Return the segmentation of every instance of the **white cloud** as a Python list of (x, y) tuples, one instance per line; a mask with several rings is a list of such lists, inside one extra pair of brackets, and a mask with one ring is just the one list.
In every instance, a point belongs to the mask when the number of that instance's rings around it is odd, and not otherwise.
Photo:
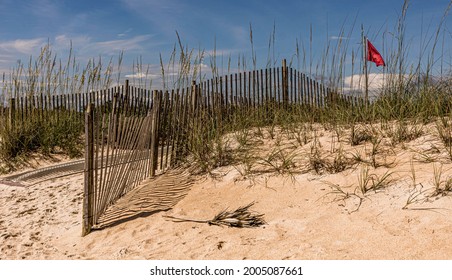
[(39, 52), (41, 47), (45, 44), (46, 44), (47, 40), (43, 38), (36, 38), (34, 39), (19, 39), (10, 41), (0, 42), (0, 48), (1, 50), (6, 52), (7, 53), (13, 53), (30, 54), (34, 53)]
[[(43, 38), (21, 39), (6, 41), (0, 41), (0, 69), (11, 69), (17, 66), (17, 61), (23, 61), (27, 62), (30, 56), (36, 58), (40, 53), (43, 47), (50, 43), (50, 47), (53, 53), (60, 58), (65, 59), (71, 47), (74, 54), (82, 65), (90, 59), (97, 56), (112, 57), (117, 57), (119, 52), (123, 51), (127, 54), (147, 51), (146, 50), (149, 46), (156, 43), (151, 41), (152, 35), (141, 35), (123, 39), (100, 41), (94, 41), (91, 37), (84, 35), (72, 36), (68, 34), (60, 34), (53, 38)], [(2, 72), (8, 73), (10, 70)]]
[(91, 38), (87, 36), (80, 36), (70, 37), (64, 34), (55, 37), (55, 46), (58, 48), (63, 48), (65, 49), (69, 47), (72, 42), (72, 47), (82, 47), (91, 42)]
[[(71, 37), (65, 34), (60, 34), (49, 42), (55, 50), (63, 50), (67, 51), (71, 43), (75, 50), (79, 51), (83, 49), (85, 53), (90, 51), (89, 56), (104, 54), (116, 54), (117, 51), (128, 51), (143, 50), (145, 49), (144, 45), (153, 35), (141, 35), (126, 39), (122, 39), (106, 41), (93, 41), (91, 37), (83, 35)], [(35, 38), (33, 39), (20, 39), (9, 41), (0, 42), (0, 48), (3, 52), (3, 56), (7, 54), (10, 57), (16, 54), (34, 55), (40, 52), (42, 47), (43, 47), (50, 41), (47, 38)]]
[(240, 53), (244, 51), (244, 49), (232, 48), (230, 49), (218, 49), (206, 50), (204, 54), (206, 58), (207, 57), (211, 56), (222, 57), (220, 56), (228, 57), (232, 55)]
[(340, 36), (330, 36), (329, 39), (332, 40), (346, 40), (350, 39), (350, 37)]
[(161, 77), (161, 76), (162, 75), (139, 72), (140, 73), (137, 73), (125, 75), (125, 78), (134, 79), (146, 79), (148, 80)]
[(127, 36), (132, 30), (133, 32), (133, 28), (128, 28), (127, 30), (122, 33), (117, 34), (117, 37), (120, 38)]
[(55, 37), (52, 48), (60, 53), (68, 51), (72, 42), (72, 47), (78, 58), (83, 59), (83, 58), (88, 59), (97, 56), (102, 56), (117, 57), (120, 52), (124, 51), (125, 54), (137, 53), (141, 54), (145, 52), (151, 45), (156, 43), (150, 39), (154, 36), (148, 34), (144, 35), (140, 35), (128, 38), (128, 36), (113, 40), (99, 41), (94, 41), (92, 37), (83, 35), (72, 37), (66, 34), (62, 34)]
[[(381, 92), (381, 90), (389, 85), (393, 84), (398, 82), (400, 75), (398, 74), (380, 73), (369, 73), (368, 76), (368, 90), (371, 95), (375, 95)], [(346, 93), (355, 92), (364, 92), (365, 90), (366, 80), (364, 74), (355, 74), (357, 75), (348, 76), (344, 78), (344, 82), (343, 86), (342, 91)], [(402, 79), (406, 81), (409, 79), (409, 75), (403, 73)]]
[[(398, 79), (400, 74), (376, 73), (369, 73), (368, 76), (368, 87), (371, 89), (380, 89), (389, 83)], [(361, 74), (354, 75), (345, 77), (344, 81), (345, 87), (349, 88), (358, 89), (365, 89), (365, 75)], [(408, 79), (410, 75), (402, 74), (403, 79)]]

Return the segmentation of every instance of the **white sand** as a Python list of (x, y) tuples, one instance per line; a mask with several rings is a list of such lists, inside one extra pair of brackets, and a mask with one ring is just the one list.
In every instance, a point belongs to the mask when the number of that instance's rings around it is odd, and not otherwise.
[[(391, 149), (386, 143), (385, 161), (394, 163), (393, 167), (369, 168), (369, 172), (381, 175), (388, 171), (393, 172), (393, 183), (378, 192), (369, 191), (365, 196), (358, 192), (364, 199), (358, 210), (359, 199), (353, 196), (344, 199), (333, 193), (328, 182), (339, 185), (345, 192), (353, 193), (358, 183), (358, 176), (363, 164), (336, 174), (317, 175), (313, 172), (279, 175), (275, 173), (261, 173), (243, 176), (239, 166), (226, 166), (214, 170), (215, 179), (208, 175), (198, 176), (189, 194), (171, 210), (136, 219), (80, 237), (83, 188), (83, 175), (63, 178), (29, 187), (17, 187), (0, 185), (0, 259), (452, 259), (452, 244), (449, 239), (452, 234), (452, 194), (425, 199), (433, 190), (433, 164), (414, 160), (416, 174), (417, 190), (426, 191), (416, 197), (418, 201), (403, 209), (408, 198), (417, 194), (410, 178), (410, 160), (419, 157), (418, 151), (425, 151), (433, 144), (440, 145), (433, 133)], [(175, 224), (162, 216), (169, 215), (194, 219), (209, 219), (226, 208), (232, 210), (253, 201), (257, 202), (251, 209), (263, 214), (268, 224), (259, 228), (228, 228), (188, 222)], [(443, 164), (442, 180), (451, 175), (452, 165), (445, 154), (437, 154)], [(320, 141), (324, 150), (329, 150), (331, 145), (331, 131), (319, 131)], [(300, 147), (295, 169), (302, 169), (310, 144)], [(362, 152), (369, 151), (369, 144), (352, 147), (343, 144), (347, 151)]]

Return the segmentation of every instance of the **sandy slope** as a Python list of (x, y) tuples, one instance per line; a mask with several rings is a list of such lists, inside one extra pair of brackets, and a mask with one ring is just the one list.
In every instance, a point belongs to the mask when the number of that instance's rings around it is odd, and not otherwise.
[[(433, 193), (433, 163), (416, 160), (420, 155), (419, 151), (426, 151), (433, 144), (440, 145), (432, 133), (386, 151), (385, 161), (395, 163), (389, 167), (370, 168), (369, 172), (381, 175), (388, 171), (393, 172), (391, 185), (377, 192), (371, 191), (365, 194), (357, 193), (363, 200), (359, 208), (359, 197), (351, 195), (348, 199), (332, 192), (331, 184), (337, 184), (345, 192), (350, 194), (355, 191), (363, 163), (336, 174), (308, 172), (302, 172), (309, 149), (309, 144), (297, 148), (297, 163), (294, 169), (295, 173), (279, 175), (275, 172), (256, 172), (244, 175), (240, 166), (225, 166), (214, 170), (215, 178), (209, 175), (197, 176), (196, 182), (187, 196), (170, 211), (142, 217), (80, 237), (81, 229), (81, 207), (83, 188), (83, 175), (64, 178), (30, 187), (19, 187), (0, 185), (0, 259), (7, 259), (452, 259), (452, 244), (449, 239), (452, 233), (452, 194), (428, 197)], [(229, 228), (189, 222), (175, 223), (166, 219), (164, 214), (194, 219), (209, 219), (225, 208), (233, 209), (253, 201), (257, 202), (251, 210), (264, 214), (268, 225), (258, 228)], [(451, 175), (452, 165), (445, 155), (438, 154), (438, 160), (443, 161), (442, 180)], [(325, 150), (331, 149), (331, 132), (319, 129), (320, 142)], [(413, 158), (416, 175), (417, 189), (412, 186), (410, 162)], [(351, 147), (343, 145), (349, 151), (368, 151), (369, 144)], [(402, 209), (410, 195), (414, 198), (415, 193), (417, 202), (408, 205), (408, 209)]]

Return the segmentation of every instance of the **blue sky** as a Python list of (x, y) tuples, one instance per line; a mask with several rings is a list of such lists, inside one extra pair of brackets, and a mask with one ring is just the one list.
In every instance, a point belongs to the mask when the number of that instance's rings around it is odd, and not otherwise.
[[(347, 42), (351, 51), (359, 52), (361, 24), (376, 47), (381, 50), (384, 40), (389, 40), (402, 8), (403, 0), (308, 0), (286, 1), (232, 0), (225, 1), (201, 0), (184, 1), (180, 0), (26, 0), (0, 0), (0, 72), (7, 72), (16, 65), (18, 58), (25, 62), (30, 55), (36, 56), (43, 45), (50, 42), (54, 51), (64, 56), (72, 42), (74, 52), (79, 60), (83, 61), (93, 57), (117, 57), (120, 51), (124, 51), (124, 65), (126, 75), (133, 61), (140, 56), (142, 63), (152, 65), (151, 69), (158, 69), (160, 53), (166, 62), (177, 40), (176, 30), (185, 46), (210, 52), (216, 47), (217, 54), (230, 55), (234, 61), (240, 55), (244, 55), (251, 65), (249, 29), (252, 24), (254, 45), (259, 66), (265, 65), (268, 53), (268, 42), (274, 26), (276, 27), (275, 40), (275, 59), (290, 58), (295, 54), (296, 42), (305, 49), (307, 59), (319, 60), (327, 43), (336, 41), (342, 26), (347, 34)], [(407, 16), (407, 39), (416, 49), (421, 40), (420, 35), (421, 25), (425, 33), (427, 29), (433, 34), (450, 0), (411, 0)], [(449, 16), (444, 27), (446, 54), (450, 56), (452, 21)], [(309, 46), (311, 27), (313, 32), (312, 45), (312, 53)]]

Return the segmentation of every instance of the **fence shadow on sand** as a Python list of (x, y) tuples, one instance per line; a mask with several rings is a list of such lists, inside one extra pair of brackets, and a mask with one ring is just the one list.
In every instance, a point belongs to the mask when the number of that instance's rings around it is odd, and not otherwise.
[(167, 171), (167, 172), (148, 179), (119, 199), (115, 204), (111, 205), (99, 219), (97, 225), (92, 229), (101, 229), (114, 226), (134, 219), (140, 217), (145, 217), (161, 211), (166, 211), (170, 209), (186, 196), (193, 183), (189, 170), (180, 168)]

